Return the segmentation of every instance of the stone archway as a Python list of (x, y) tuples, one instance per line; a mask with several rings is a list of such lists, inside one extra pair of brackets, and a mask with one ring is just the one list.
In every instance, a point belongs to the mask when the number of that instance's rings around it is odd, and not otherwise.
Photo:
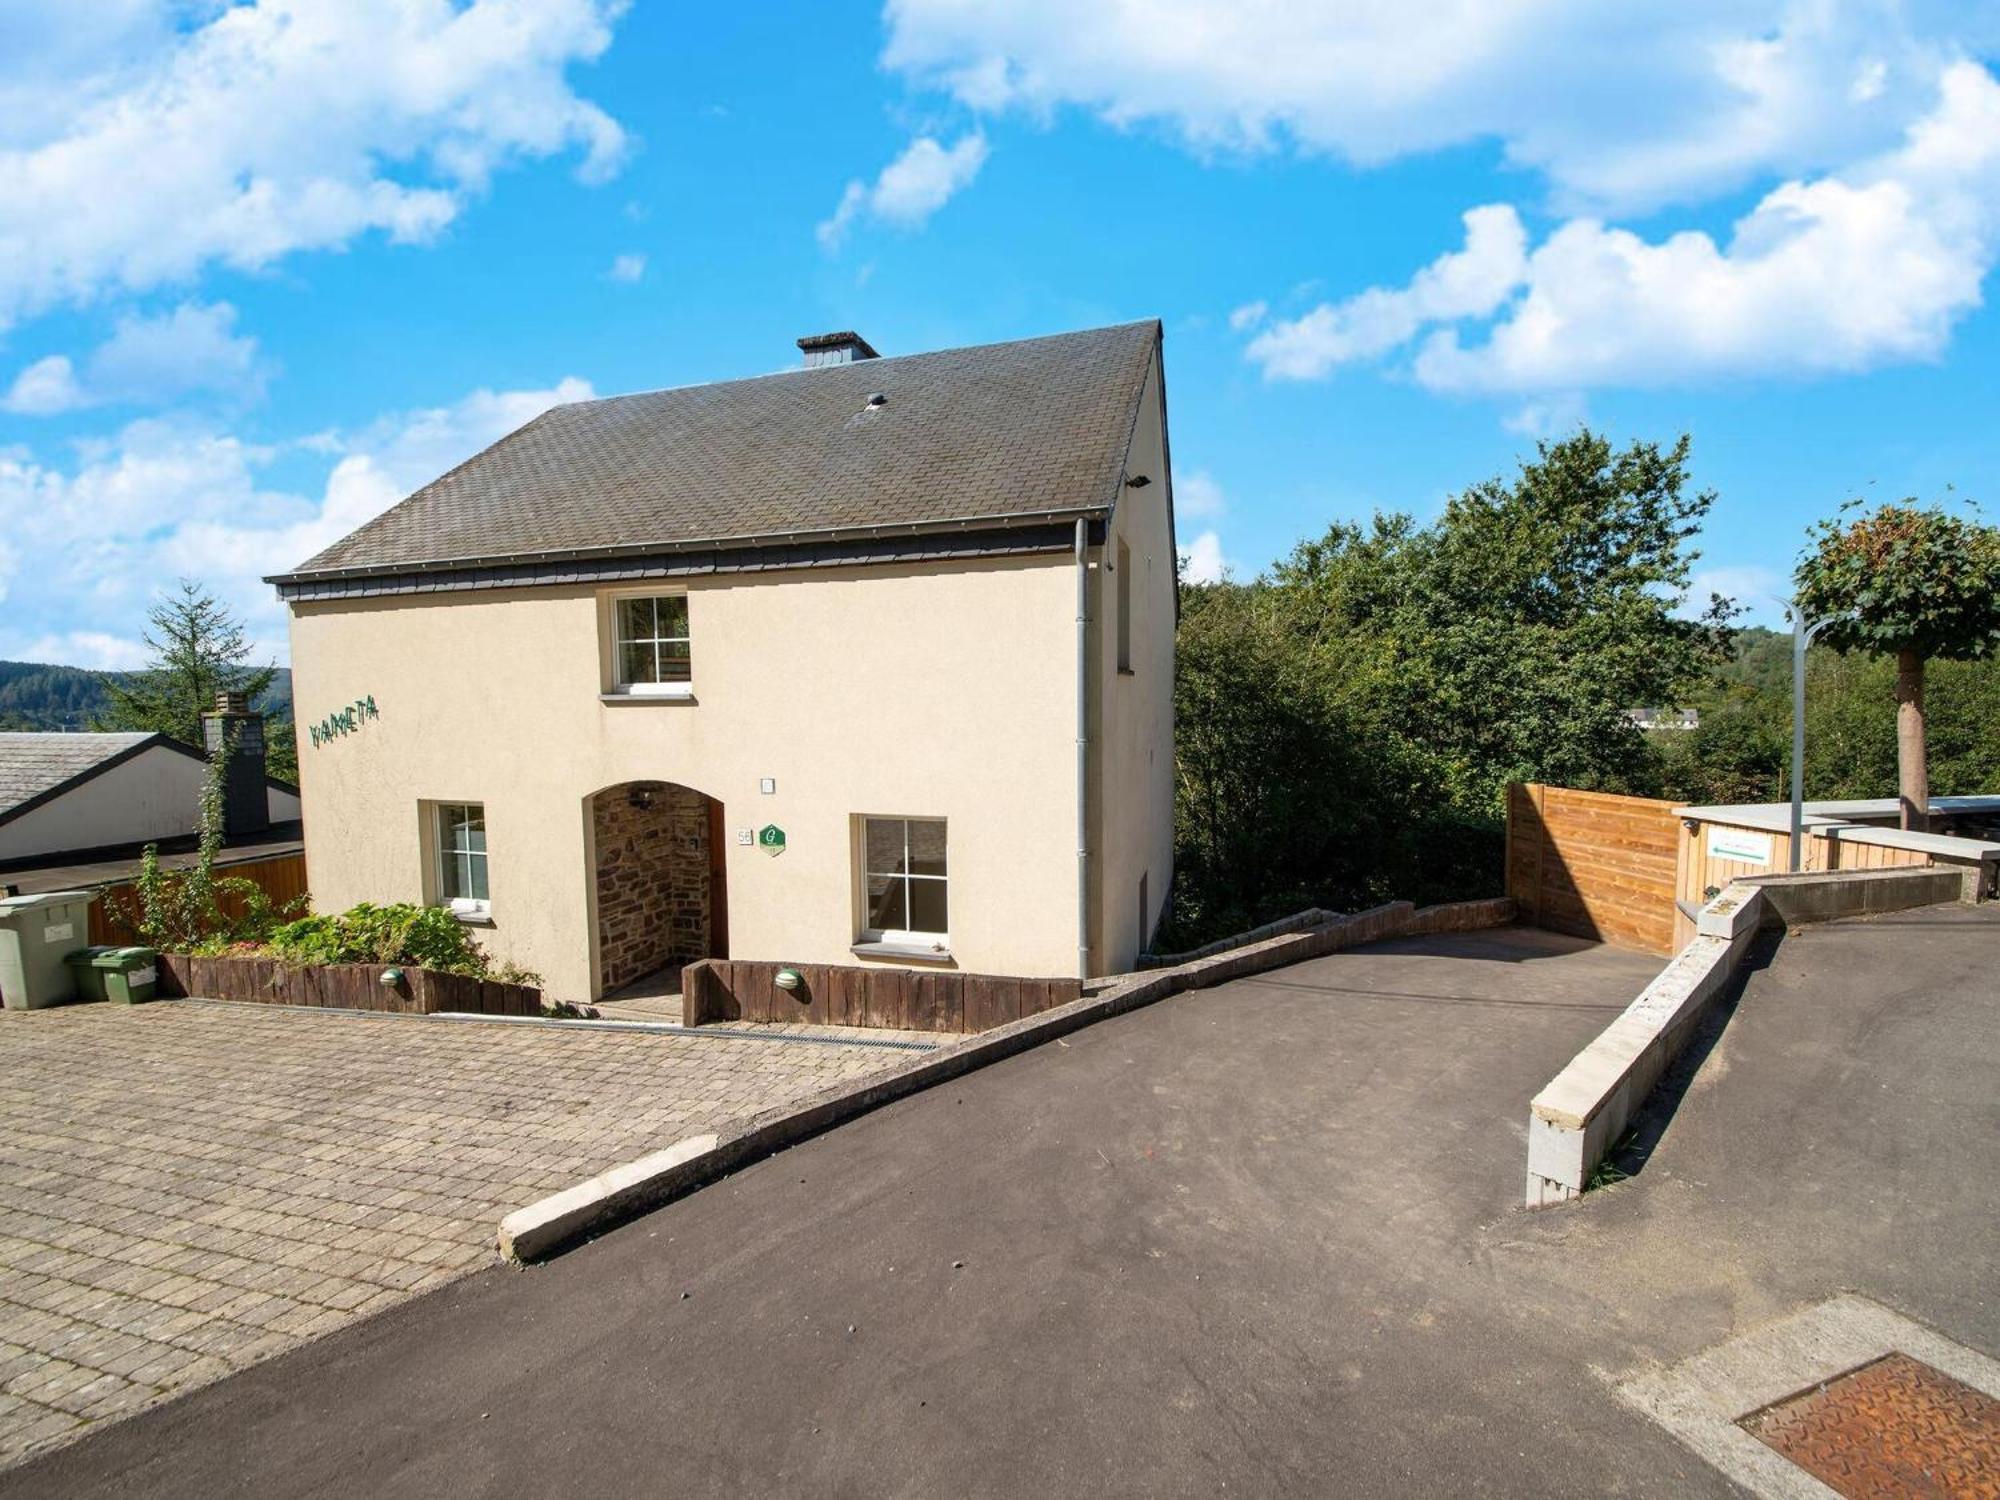
[(660, 970), (727, 953), (727, 909), (723, 859), (722, 804), (692, 788), (664, 781), (634, 781), (602, 789), (590, 798), (594, 856), (598, 994), (603, 995)]

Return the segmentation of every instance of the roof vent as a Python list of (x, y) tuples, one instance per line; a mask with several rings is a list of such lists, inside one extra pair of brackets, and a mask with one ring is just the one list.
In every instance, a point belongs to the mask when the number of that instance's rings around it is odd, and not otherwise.
[(888, 398), (886, 394), (881, 392), (874, 392), (867, 397), (866, 404), (869, 408), (879, 408), (886, 405)]
[(877, 351), (855, 331), (847, 330), (800, 337), (796, 342), (804, 356), (805, 367), (809, 369), (850, 363), (858, 360), (879, 358)]

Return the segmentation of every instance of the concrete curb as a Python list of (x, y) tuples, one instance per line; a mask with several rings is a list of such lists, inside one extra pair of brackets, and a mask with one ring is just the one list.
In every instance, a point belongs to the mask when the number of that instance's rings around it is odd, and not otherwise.
[(1126, 976), (1099, 992), (982, 1033), (861, 1080), (835, 1086), (801, 1102), (767, 1111), (717, 1135), (696, 1137), (595, 1177), (502, 1219), (496, 1241), (501, 1258), (520, 1264), (546, 1258), (563, 1248), (861, 1115), (1111, 1017), (1196, 989), (1385, 938), (1504, 925), (1514, 917), (1513, 901), (1501, 898), (1414, 909), (1410, 902), (1393, 902), (1304, 933), (1283, 936), (1190, 964)]
[(1964, 885), (1956, 870), (1895, 869), (1749, 877), (1735, 880), (1697, 913), (1696, 935), (1627, 1008), (1530, 1101), (1526, 1205), (1535, 1208), (1571, 1200), (1583, 1192), (1593, 1170), (1622, 1137), (1656, 1083), (1734, 975), (1759, 931), (1958, 901)]

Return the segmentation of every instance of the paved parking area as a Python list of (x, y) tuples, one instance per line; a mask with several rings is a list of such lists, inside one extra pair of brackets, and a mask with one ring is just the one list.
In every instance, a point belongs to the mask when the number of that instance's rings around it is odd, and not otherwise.
[(0, 1465), (80, 1434), (85, 1427), (219, 1377), (491, 1262), (494, 1226), (501, 1213), (646, 1151), (906, 1059), (908, 1050), (822, 1040), (451, 1022), (186, 1003), (0, 1013)]

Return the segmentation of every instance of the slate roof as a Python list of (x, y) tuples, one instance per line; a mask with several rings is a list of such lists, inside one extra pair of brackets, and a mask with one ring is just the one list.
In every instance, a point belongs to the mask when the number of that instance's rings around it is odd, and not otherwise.
[(145, 732), (119, 733), (0, 732), (0, 819), (47, 794), (106, 768), (107, 763), (123, 758), (160, 736)]
[(1116, 497), (1146, 375), (1161, 335), (1157, 320), (1106, 328), (582, 402), (553, 408), (272, 583), (332, 576), (365, 576), (538, 558), (636, 554), (708, 546), (972, 526), (1004, 527), (1109, 511)]

